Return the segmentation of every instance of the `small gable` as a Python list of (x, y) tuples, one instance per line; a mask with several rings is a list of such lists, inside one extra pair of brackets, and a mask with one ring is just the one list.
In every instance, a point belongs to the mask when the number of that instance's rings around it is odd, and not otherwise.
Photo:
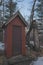
[(22, 22), (26, 27), (28, 24), (23, 17), (19, 11), (17, 11), (9, 20), (6, 24), (5, 22), (5, 26), (6, 26), (13, 20), (17, 17), (21, 20), (22, 20)]

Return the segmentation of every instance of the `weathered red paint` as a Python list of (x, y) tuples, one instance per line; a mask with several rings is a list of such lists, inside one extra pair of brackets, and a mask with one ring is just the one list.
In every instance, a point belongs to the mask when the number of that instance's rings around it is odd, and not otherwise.
[(6, 29), (5, 34), (5, 47), (6, 57), (11, 57), (12, 55), (12, 26), (14, 25), (23, 27), (22, 28), (22, 55), (26, 55), (26, 50), (25, 45), (26, 41), (25, 34), (25, 26), (23, 22), (22, 21), (19, 16), (16, 16), (7, 26), (5, 29)]

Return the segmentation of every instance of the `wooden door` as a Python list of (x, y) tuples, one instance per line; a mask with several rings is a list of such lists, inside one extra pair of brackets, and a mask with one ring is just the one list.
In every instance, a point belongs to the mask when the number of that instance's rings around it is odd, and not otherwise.
[(13, 35), (12, 33), (13, 37), (12, 35), (13, 39), (12, 37), (13, 41), (12, 45), (13, 51), (13, 55), (18, 55), (22, 53), (22, 30), (21, 26), (13, 26)]

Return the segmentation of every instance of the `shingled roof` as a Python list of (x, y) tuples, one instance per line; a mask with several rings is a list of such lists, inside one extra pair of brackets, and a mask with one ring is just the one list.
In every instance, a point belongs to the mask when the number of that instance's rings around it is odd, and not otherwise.
[[(18, 11), (8, 20), (9, 21), (5, 23), (4, 26), (6, 26), (18, 15), (26, 26), (28, 25), (28, 24), (23, 17), (19, 11)], [(3, 26), (2, 25), (2, 27), (3, 27)]]

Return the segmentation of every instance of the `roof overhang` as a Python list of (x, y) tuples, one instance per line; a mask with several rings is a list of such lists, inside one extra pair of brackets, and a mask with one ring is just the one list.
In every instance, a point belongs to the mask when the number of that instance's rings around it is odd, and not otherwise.
[(5, 27), (17, 16), (18, 15), (21, 19), (25, 25), (26, 26), (28, 26), (28, 24), (23, 17), (19, 11), (17, 11), (8, 21), (7, 23), (4, 23), (2, 27), (4, 28)]

